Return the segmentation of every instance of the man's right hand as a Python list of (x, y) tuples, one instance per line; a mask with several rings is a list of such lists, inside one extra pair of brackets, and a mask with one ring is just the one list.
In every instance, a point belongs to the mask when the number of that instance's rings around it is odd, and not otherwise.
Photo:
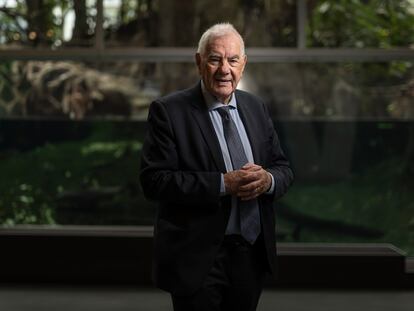
[(250, 200), (255, 198), (266, 192), (270, 188), (271, 184), (271, 178), (269, 173), (260, 166), (255, 164), (247, 163), (242, 169), (228, 172), (224, 174), (224, 181), (225, 189), (227, 194), (235, 195), (239, 197), (243, 200)]
[(244, 181), (244, 177), (245, 173), (241, 170), (234, 170), (236, 171), (231, 171), (224, 174), (224, 181), (225, 189), (227, 194), (235, 195), (238, 193), (240, 186), (241, 186), (245, 183)]
[[(228, 194), (234, 195), (238, 195), (240, 191), (240, 187), (244, 185), (246, 185), (252, 182), (256, 179), (254, 173), (252, 174), (253, 169), (239, 169), (241, 170), (236, 170), (228, 172), (224, 174), (224, 182), (227, 195)], [(246, 164), (246, 168), (247, 166), (251, 166), (254, 164)]]

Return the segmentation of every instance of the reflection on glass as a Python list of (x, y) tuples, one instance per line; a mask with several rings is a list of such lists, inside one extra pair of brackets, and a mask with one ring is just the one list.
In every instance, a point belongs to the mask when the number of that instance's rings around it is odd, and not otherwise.
[(246, 69), (246, 80), (245, 88), (250, 90), (262, 97), (269, 105), (274, 118), (288, 117), (299, 118), (360, 119), (384, 118), (414, 119), (414, 109), (411, 104), (414, 94), (414, 71), (412, 62), (405, 62), (394, 61), (381, 63), (328, 63), (268, 64), (249, 64)]
[(2, 0), (0, 3), (0, 48), (6, 49), (11, 48), (44, 47), (48, 47), (55, 49), (60, 47), (81, 46), (89, 46), (93, 45), (93, 39), (95, 31), (96, 21), (96, 0), (66, 1), (44, 1)]
[(134, 63), (122, 62), (91, 64), (61, 61), (57, 62), (45, 62), (31, 61), (25, 62), (16, 61), (0, 63), (0, 117), (40, 117), (78, 119), (82, 119), (90, 117), (109, 118), (117, 117), (146, 119), (147, 109), (151, 101), (155, 98), (178, 88), (184, 88), (196, 82), (198, 78), (195, 65), (186, 63)]
[[(115, 61), (111, 62), (94, 62), (88, 63), (61, 61), (12, 61), (0, 63), (0, 117), (56, 117), (72, 119), (121, 117), (125, 118), (146, 119), (148, 106), (153, 99), (173, 91), (189, 87), (199, 80), (195, 63), (156, 63)], [(248, 63), (239, 87), (258, 95), (268, 104), (273, 118), (325, 118), (334, 120), (353, 119), (414, 119), (414, 109), (412, 104), (414, 93), (414, 81), (413, 62), (394, 62), (381, 63)]]
[(0, 117), (40, 117), (78, 119), (92, 117), (109, 118), (107, 117), (138, 118), (145, 119), (147, 115), (147, 109), (150, 103), (154, 98), (179, 88), (187, 87), (196, 82), (198, 78), (195, 65), (186, 63), (135, 63), (124, 62), (102, 63), (79, 63), (63, 61), (53, 62), (31, 61), (25, 62), (15, 61), (0, 63)]

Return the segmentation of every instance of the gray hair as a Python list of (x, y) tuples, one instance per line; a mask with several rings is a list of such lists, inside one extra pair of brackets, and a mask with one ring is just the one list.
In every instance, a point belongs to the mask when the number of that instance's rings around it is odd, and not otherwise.
[(244, 40), (243, 39), (239, 33), (232, 24), (228, 23), (219, 23), (212, 26), (204, 32), (199, 41), (198, 46), (197, 53), (203, 55), (205, 52), (207, 45), (211, 39), (225, 36), (229, 34), (234, 34), (239, 37), (241, 45), (241, 55), (244, 56), (245, 54)]

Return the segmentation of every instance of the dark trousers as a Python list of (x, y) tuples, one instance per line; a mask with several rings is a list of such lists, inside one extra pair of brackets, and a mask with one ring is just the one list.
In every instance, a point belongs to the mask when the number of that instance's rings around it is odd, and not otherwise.
[(224, 242), (219, 251), (215, 261), (202, 286), (196, 293), (190, 296), (180, 296), (172, 295), (174, 311), (229, 311), (233, 310), (242, 311), (255, 311), (257, 306), (263, 286), (264, 278), (267, 269), (265, 265), (263, 244), (260, 238), (255, 245), (250, 245), (240, 236), (232, 235), (225, 238)]

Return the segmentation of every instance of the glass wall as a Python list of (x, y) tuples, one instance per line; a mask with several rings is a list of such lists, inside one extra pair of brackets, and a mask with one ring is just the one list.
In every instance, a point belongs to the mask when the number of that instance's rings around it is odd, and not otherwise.
[[(284, 148), (292, 163), (296, 177), (294, 185), (277, 206), (278, 240), (292, 242), (388, 242), (414, 254), (414, 198), (411, 190), (414, 185), (414, 60), (408, 49), (412, 44), (414, 4), (409, 0), (393, 1), (222, 1), (211, 8), (211, 1), (164, 1), (160, 0), (110, 1), (10, 1), (0, 1), (0, 224), (17, 228), (21, 225), (152, 225), (155, 211), (155, 204), (145, 200), (138, 181), (140, 152), (145, 135), (147, 110), (152, 100), (177, 89), (189, 87), (198, 81), (198, 73), (191, 56), (199, 36), (208, 25), (226, 18), (237, 26), (245, 37), (249, 52), (254, 54), (247, 66), (239, 87), (262, 97), (269, 107)], [(40, 10), (49, 10), (41, 20), (48, 26), (29, 27), (28, 6), (36, 4)], [(81, 29), (85, 36), (78, 36), (76, 19), (68, 23), (69, 15), (84, 16)], [(30, 41), (29, 33), (34, 29), (41, 39)], [(305, 33), (306, 47), (299, 49), (299, 40)], [(375, 58), (367, 57), (365, 47), (371, 48)], [(51, 40), (47, 39), (47, 27), (54, 31)], [(75, 58), (70, 55), (73, 47), (78, 51)], [(158, 61), (153, 60), (151, 53), (158, 54)], [(151, 51), (143, 57), (138, 51)], [(395, 57), (388, 51), (401, 53)], [(298, 14), (304, 8), (306, 15)]]

